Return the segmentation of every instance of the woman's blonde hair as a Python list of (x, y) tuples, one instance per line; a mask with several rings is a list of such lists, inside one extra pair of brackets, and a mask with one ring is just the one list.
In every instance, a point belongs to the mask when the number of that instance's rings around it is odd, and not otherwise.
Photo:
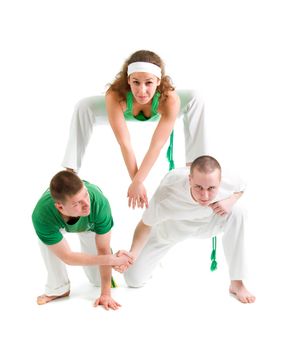
[(132, 54), (124, 63), (121, 71), (117, 74), (113, 83), (109, 85), (106, 93), (112, 91), (116, 92), (121, 99), (125, 101), (127, 92), (130, 91), (130, 86), (128, 83), (128, 77), (127, 73), (128, 65), (135, 62), (146, 62), (154, 64), (160, 67), (162, 76), (160, 84), (157, 88), (157, 91), (161, 93), (160, 99), (163, 101), (168, 97), (168, 92), (175, 90), (170, 77), (165, 74), (165, 70), (164, 63), (160, 57), (155, 53), (151, 51), (143, 50), (139, 50)]

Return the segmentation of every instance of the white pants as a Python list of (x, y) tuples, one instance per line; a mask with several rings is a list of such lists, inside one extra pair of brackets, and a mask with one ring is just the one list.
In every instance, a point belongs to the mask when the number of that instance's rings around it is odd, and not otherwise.
[[(231, 213), (225, 217), (220, 217), (219, 223), (219, 227), (222, 227), (223, 234), (222, 239), (223, 247), (226, 260), (229, 267), (230, 280), (241, 280), (245, 278), (246, 270), (244, 248), (244, 216), (243, 211), (237, 206), (234, 207)], [(171, 248), (177, 243), (175, 232), (173, 234), (173, 239), (169, 241), (168, 237), (164, 239), (158, 235), (156, 229), (152, 229), (151, 236), (138, 258), (132, 267), (127, 270), (124, 275), (126, 282), (129, 287), (141, 287), (150, 279), (153, 271), (157, 266), (159, 262), (169, 250)], [(202, 225), (200, 232), (202, 236), (208, 236), (208, 228), (212, 227), (211, 223)], [(198, 237), (198, 234), (192, 235), (183, 234), (178, 231), (179, 242), (190, 237)], [(212, 216), (212, 220), (216, 222), (216, 216)]]
[[(107, 124), (108, 120), (105, 103), (105, 96), (94, 96), (83, 99), (77, 103), (72, 118), (68, 142), (64, 158), (62, 164), (63, 167), (73, 169), (77, 171), (80, 169), (85, 151), (91, 136), (94, 124)], [(186, 160), (187, 164), (199, 156), (206, 154), (205, 140), (206, 142), (205, 131), (204, 104), (196, 95), (194, 91), (186, 90), (177, 91), (181, 101), (181, 107), (179, 117), (183, 116), (184, 133), (185, 139)]]
[[(49, 246), (40, 241), (40, 247), (42, 256), (48, 273), (47, 278), (47, 282), (45, 288), (45, 294), (49, 296), (56, 296), (61, 295), (65, 293), (70, 290), (70, 283), (67, 272), (66, 268), (66, 264), (55, 255), (49, 248)], [(81, 246), (81, 251), (93, 255), (97, 255), (97, 251), (95, 241), (95, 232), (82, 232), (81, 233), (77, 233), (79, 237)], [(90, 282), (96, 286), (100, 286), (100, 275), (98, 266), (83, 266), (85, 272)]]

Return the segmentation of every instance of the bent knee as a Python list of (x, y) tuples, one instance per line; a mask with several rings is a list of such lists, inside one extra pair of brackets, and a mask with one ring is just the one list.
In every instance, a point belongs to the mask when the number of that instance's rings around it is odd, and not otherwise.
[(193, 103), (193, 102), (198, 104), (203, 105), (204, 103), (198, 91), (196, 90), (190, 89), (187, 89), (183, 90), (176, 90), (176, 92), (180, 98), (181, 102), (181, 107), (183, 108), (189, 104)]
[(241, 220), (245, 219), (245, 211), (243, 207), (239, 205), (235, 204), (232, 209), (230, 215), (231, 218), (237, 220)]
[(79, 114), (83, 114), (90, 111), (94, 110), (95, 106), (98, 102), (99, 103), (100, 98), (105, 98), (102, 96), (93, 96), (91, 97), (87, 97), (80, 100), (76, 103), (75, 107), (75, 111), (79, 113)]
[(145, 282), (145, 281), (138, 276), (133, 275), (135, 274), (127, 273), (130, 271), (128, 271), (124, 273), (124, 276), (127, 286), (131, 288), (140, 288), (144, 286)]

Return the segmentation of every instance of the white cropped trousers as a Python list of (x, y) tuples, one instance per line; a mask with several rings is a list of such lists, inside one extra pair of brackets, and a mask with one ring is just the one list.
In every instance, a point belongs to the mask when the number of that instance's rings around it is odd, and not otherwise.
[[(151, 278), (153, 270), (155, 269), (160, 261), (173, 246), (179, 242), (189, 238), (207, 237), (210, 237), (212, 230), (212, 222), (199, 226), (195, 234), (187, 234), (183, 232), (172, 232), (173, 239), (169, 239), (169, 234), (165, 234), (165, 238), (161, 237), (157, 231), (157, 227), (153, 227), (150, 238), (132, 267), (129, 268), (124, 274), (126, 282), (129, 287), (141, 287)], [(242, 209), (235, 205), (231, 213), (224, 217), (216, 218), (216, 214), (211, 216), (213, 221), (221, 228), (220, 233), (223, 232), (222, 241), (225, 256), (229, 269), (229, 275), (231, 280), (243, 280), (246, 275), (246, 267), (244, 247), (244, 215)]]
[[(76, 104), (72, 118), (67, 146), (62, 164), (63, 167), (73, 169), (77, 171), (80, 169), (84, 155), (92, 133), (94, 125), (107, 124), (108, 120), (105, 103), (105, 96), (94, 96), (83, 99)], [(194, 91), (190, 90), (181, 90), (176, 91), (180, 98), (181, 102), (181, 106), (179, 116), (183, 121), (185, 144), (186, 163), (192, 162), (196, 157), (206, 154), (206, 145), (204, 109), (204, 104)], [(139, 123), (146, 123), (144, 122), (134, 120)]]
[[(40, 244), (41, 254), (43, 258), (47, 272), (47, 280), (45, 288), (45, 294), (49, 296), (58, 296), (63, 294), (70, 290), (70, 282), (66, 268), (66, 264), (55, 255), (49, 248), (50, 247), (39, 240)], [(97, 251), (95, 241), (95, 237), (96, 233), (87, 231), (87, 232), (76, 233), (79, 237), (81, 247), (81, 251), (93, 255), (97, 255)], [(100, 274), (98, 266), (83, 266), (84, 271), (90, 282), (91, 283), (96, 286), (100, 286)]]

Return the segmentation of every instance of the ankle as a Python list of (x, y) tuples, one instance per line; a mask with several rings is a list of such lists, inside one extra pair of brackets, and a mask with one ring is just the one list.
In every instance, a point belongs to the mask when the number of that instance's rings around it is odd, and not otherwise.
[(244, 286), (243, 281), (241, 280), (231, 280), (231, 286), (234, 287), (240, 287)]

